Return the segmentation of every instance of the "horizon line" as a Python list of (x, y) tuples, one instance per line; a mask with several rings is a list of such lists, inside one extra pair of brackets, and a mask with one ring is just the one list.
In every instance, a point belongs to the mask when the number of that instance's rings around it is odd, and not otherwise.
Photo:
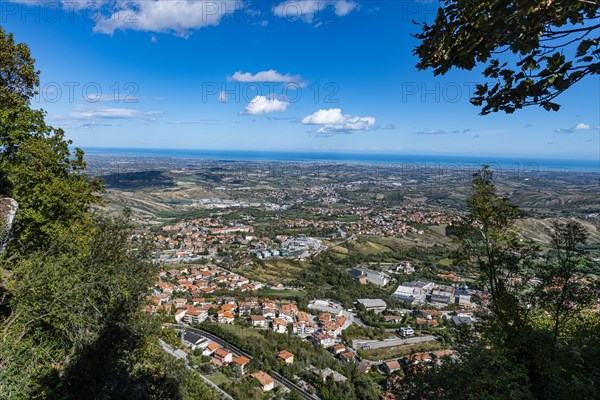
[(565, 156), (565, 157), (546, 155), (537, 155), (533, 156), (521, 155), (491, 154), (480, 154), (476, 155), (470, 154), (448, 153), (392, 152), (361, 150), (351, 150), (303, 149), (299, 150), (291, 149), (267, 149), (263, 150), (257, 149), (223, 149), (189, 148), (155, 147), (107, 146), (68, 146), (72, 148), (80, 148), (83, 150), (128, 150), (159, 151), (171, 151), (226, 152), (233, 153), (237, 152), (272, 153), (285, 153), (306, 154), (315, 153), (341, 155), (347, 154), (358, 155), (374, 155), (397, 156), (409, 156), (462, 157), (474, 158), (483, 157), (490, 157), (510, 159), (550, 160), (578, 161), (583, 162), (600, 162), (600, 155), (596, 158), (578, 158), (574, 156)]

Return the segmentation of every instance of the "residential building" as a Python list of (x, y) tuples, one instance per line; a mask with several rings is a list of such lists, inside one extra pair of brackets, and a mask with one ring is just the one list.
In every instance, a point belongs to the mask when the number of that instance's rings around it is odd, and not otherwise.
[(285, 320), (278, 318), (274, 318), (272, 322), (272, 329), (274, 332), (281, 333), (287, 333), (287, 323)]
[(326, 348), (333, 346), (335, 343), (335, 337), (324, 333), (314, 332), (310, 337), (311, 340), (317, 344), (318, 344)]
[(244, 369), (249, 362), (250, 364), (250, 359), (244, 356), (240, 356), (232, 359), (233, 363), (237, 366), (239, 370), (242, 375), (245, 373)]
[(369, 373), (371, 369), (371, 365), (370, 363), (365, 361), (361, 361), (358, 365), (358, 369), (361, 373), (365, 373), (365, 374)]
[(400, 369), (401, 367), (398, 361), (396, 360), (393, 360), (382, 363), (381, 367), (382, 371), (388, 374), (392, 373)]
[(263, 328), (264, 328), (267, 326), (267, 322), (266, 318), (262, 315), (252, 315), (251, 318), (251, 322), (254, 327)]
[(204, 322), (207, 318), (208, 316), (208, 312), (199, 308), (198, 308), (192, 307), (194, 308), (189, 308), (182, 318), (183, 321), (189, 324), (200, 323)]
[(212, 342), (205, 348), (202, 354), (202, 355), (209, 356), (213, 354), (216, 350), (220, 348), (220, 347), (221, 346), (214, 342)]
[(425, 352), (419, 352), (411, 355), (407, 357), (407, 360), (409, 364), (414, 365), (423, 363), (427, 363), (432, 361), (432, 358), (430, 354)]
[(346, 350), (346, 348), (343, 344), (339, 343), (339, 344), (334, 345), (331, 349), (334, 355), (338, 355), (342, 353)]
[(293, 364), (294, 360), (294, 355), (291, 353), (285, 350), (282, 351), (277, 354), (277, 358), (281, 359), (282, 360), (287, 364)]
[(218, 310), (217, 315), (218, 321), (219, 323), (232, 324), (234, 321), (235, 317), (233, 313), (229, 311)]
[(313, 333), (317, 330), (317, 328), (316, 324), (309, 322), (296, 322), (294, 323), (293, 324), (293, 331), (295, 334), (304, 336), (309, 335)]
[(250, 375), (258, 381), (262, 388), (262, 390), (266, 392), (272, 390), (274, 387), (274, 382), (273, 378), (269, 375), (262, 371), (258, 371)]
[(233, 359), (233, 354), (225, 349), (219, 348), (215, 350), (213, 354), (215, 358), (217, 358), (221, 363), (226, 364), (231, 363)]
[(419, 329), (425, 330), (437, 327), (439, 324), (437, 320), (431, 319), (421, 318), (417, 318), (415, 321), (415, 326)]
[(356, 354), (354, 352), (350, 351), (344, 351), (338, 355), (338, 358), (347, 364), (351, 363), (355, 361)]

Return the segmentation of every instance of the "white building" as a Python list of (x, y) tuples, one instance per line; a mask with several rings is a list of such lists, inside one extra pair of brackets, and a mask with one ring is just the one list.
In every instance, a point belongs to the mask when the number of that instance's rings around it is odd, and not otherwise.
[(367, 311), (373, 311), (376, 313), (380, 313), (386, 310), (387, 306), (387, 304), (381, 299), (358, 299), (358, 303), (362, 305)]
[(399, 333), (402, 337), (411, 336), (415, 334), (414, 330), (409, 326), (410, 327), (404, 327), (400, 328)]
[(409, 304), (420, 304), (425, 302), (427, 294), (435, 287), (435, 284), (432, 282), (421, 280), (402, 283), (391, 296), (391, 297), (400, 302), (403, 302)]

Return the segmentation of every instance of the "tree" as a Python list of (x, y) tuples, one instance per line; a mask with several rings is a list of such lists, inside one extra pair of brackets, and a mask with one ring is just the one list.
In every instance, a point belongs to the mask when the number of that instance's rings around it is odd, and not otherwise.
[(546, 253), (522, 240), (514, 222), (524, 214), (507, 199), (499, 195), (493, 181), (493, 172), (485, 165), (473, 178), (472, 193), (467, 202), (469, 211), (463, 222), (448, 229), (448, 233), (458, 240), (457, 260), (479, 276), (490, 296), (489, 313), (480, 316), (482, 322), (473, 329), (459, 328), (455, 330), (457, 359), (448, 358), (427, 368), (410, 371), (397, 394), (404, 399), (427, 398), (473, 398), (552, 399), (595, 398), (600, 395), (600, 363), (597, 342), (600, 331), (600, 317), (586, 308), (599, 295), (596, 276), (584, 276), (586, 258), (581, 246), (586, 241), (586, 231), (575, 221), (554, 224), (551, 244), (553, 249)]
[(469, 269), (477, 272), (483, 285), (490, 292), (491, 298), (490, 309), (494, 314), (494, 321), (501, 326), (501, 331), (508, 335), (525, 326), (525, 305), (521, 300), (522, 289), (526, 281), (526, 271), (531, 267), (536, 248), (522, 241), (515, 227), (515, 221), (523, 216), (522, 212), (507, 199), (497, 194), (497, 190), (493, 182), (493, 173), (488, 166), (484, 166), (481, 170), (474, 174), (472, 182), (472, 194), (467, 201), (469, 213), (462, 222), (450, 228), (447, 232), (457, 238), (459, 249), (457, 253), (458, 261)]
[(23, 44), (15, 44), (12, 34), (7, 34), (0, 26), (0, 195), (13, 197), (19, 204), (20, 208), (14, 234), (17, 239), (12, 253), (49, 246), (50, 238), (58, 231), (70, 229), (89, 216), (87, 212), (94, 205), (102, 203), (98, 195), (103, 189), (100, 181), (87, 175), (83, 151), (76, 148), (72, 154), (69, 147), (72, 143), (64, 139), (64, 131), (49, 126), (44, 122), (45, 112), (30, 108), (30, 101), (39, 83), (39, 75), (27, 46)]
[(7, 109), (16, 107), (21, 103), (26, 102), (38, 92), (34, 89), (39, 85), (39, 73), (34, 66), (34, 59), (31, 57), (29, 48), (23, 43), (15, 44), (13, 34), (7, 33), (0, 27), (0, 70), (0, 109)]
[(13, 37), (0, 27), (0, 196), (12, 196), (20, 206), (10, 244), (0, 260), (0, 399), (169, 399), (188, 400), (200, 398), (210, 400), (213, 396), (207, 386), (178, 362), (170, 359), (158, 345), (159, 322), (141, 312), (156, 276), (156, 266), (150, 262), (150, 246), (136, 239), (128, 210), (118, 217), (108, 217), (92, 210), (102, 202), (99, 196), (103, 188), (100, 181), (87, 175), (83, 152), (77, 149), (72, 153), (62, 130), (46, 125), (44, 111), (30, 109), (30, 98), (35, 93), (39, 78), (27, 45), (14, 43)]
[(422, 41), (413, 51), (420, 58), (417, 69), (433, 68), (435, 75), (444, 74), (453, 68), (471, 70), (480, 65), (484, 65), (483, 76), (495, 81), (491, 86), (486, 83), (478, 85), (471, 104), (483, 107), (481, 113), (486, 114), (500, 110), (510, 113), (525, 106), (538, 105), (547, 110), (557, 110), (561, 107), (553, 100), (588, 75), (600, 74), (600, 29), (599, 19), (600, 2), (596, 0), (559, 0), (546, 2), (487, 0), (444, 0), (432, 24), (425, 23), (421, 24), (422, 31), (414, 36)]
[(552, 246), (554, 259), (538, 268), (537, 275), (541, 281), (537, 293), (537, 301), (539, 305), (550, 313), (552, 322), (553, 342), (556, 342), (563, 327), (585, 307), (590, 305), (598, 296), (598, 288), (584, 281), (584, 269), (587, 263), (582, 247), (585, 243), (587, 238), (587, 233), (580, 223), (572, 220), (566, 223), (553, 222)]

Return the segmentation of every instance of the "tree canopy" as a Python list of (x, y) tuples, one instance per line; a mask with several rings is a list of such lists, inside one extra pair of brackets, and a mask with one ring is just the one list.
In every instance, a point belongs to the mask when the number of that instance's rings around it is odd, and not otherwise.
[(416, 68), (423, 69), (432, 68), (435, 75), (445, 74), (453, 68), (471, 70), (479, 66), (483, 67), (483, 76), (493, 82), (479, 84), (471, 101), (475, 106), (482, 106), (481, 114), (502, 111), (510, 113), (525, 106), (538, 105), (547, 110), (558, 110), (560, 106), (555, 99), (586, 76), (600, 74), (600, 0), (515, 1), (493, 0), (444, 0), (433, 23), (423, 23), (421, 32), (415, 35), (421, 42), (413, 52), (420, 58)]
[(597, 276), (587, 273), (589, 264), (593, 263), (582, 249), (588, 234), (576, 221), (556, 222), (553, 226), (551, 249), (546, 252), (520, 236), (514, 222), (524, 214), (510, 200), (500, 195), (494, 183), (492, 170), (485, 166), (473, 176), (472, 193), (467, 202), (469, 211), (464, 221), (448, 230), (448, 234), (456, 239), (458, 246), (456, 260), (477, 276), (489, 294), (489, 313), (481, 312), (476, 329), (458, 328), (456, 347), (458, 358), (448, 358), (428, 369), (418, 369), (407, 375), (397, 394), (400, 399), (453, 399), (457, 398), (516, 399), (549, 399), (596, 398), (600, 395), (599, 375), (600, 371), (598, 342), (600, 331), (600, 315), (591, 309), (599, 294)]
[(110, 218), (97, 210), (101, 204), (102, 182), (87, 175), (83, 151), (70, 149), (71, 142), (65, 139), (63, 130), (46, 125), (44, 111), (31, 108), (30, 103), (39, 83), (39, 76), (27, 46), (15, 43), (13, 37), (0, 27), (0, 196), (10, 196), (19, 203), (19, 209), (8, 247), (0, 259), (0, 398), (5, 399), (196, 399), (213, 399), (213, 394), (197, 376), (162, 351), (158, 343), (159, 323), (141, 312), (156, 274), (156, 266), (150, 262), (148, 247), (144, 242), (135, 240), (135, 230), (128, 212)]

